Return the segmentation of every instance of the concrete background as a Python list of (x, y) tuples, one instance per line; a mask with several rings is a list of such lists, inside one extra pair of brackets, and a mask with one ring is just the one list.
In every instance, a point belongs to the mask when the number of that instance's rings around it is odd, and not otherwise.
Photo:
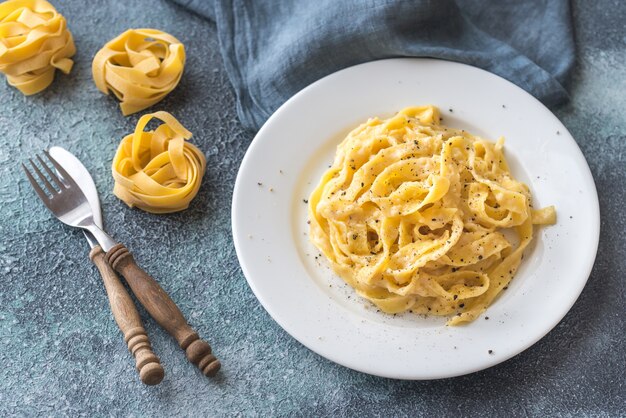
[[(431, 382), (396, 381), (364, 375), (331, 363), (306, 349), (275, 324), (253, 296), (240, 270), (231, 238), (230, 205), (237, 169), (254, 133), (243, 131), (236, 117), (233, 95), (223, 68), (213, 25), (163, 0), (107, 1), (56, 0), (57, 9), (66, 16), (77, 46), (76, 64), (70, 76), (58, 75), (53, 85), (40, 95), (28, 98), (2, 82), (0, 88), (0, 416), (20, 415), (211, 416), (299, 416), (322, 415), (434, 416), (617, 416), (626, 414), (625, 366), (626, 362), (624, 307), (626, 264), (626, 181), (626, 111), (626, 3), (618, 0), (573, 1), (579, 58), (569, 105), (554, 110), (575, 137), (588, 160), (598, 188), (602, 215), (602, 231), (597, 261), (585, 290), (566, 318), (538, 344), (501, 365), (465, 377)], [(129, 209), (112, 194), (110, 163), (120, 138), (132, 131), (139, 116), (123, 117), (113, 99), (104, 97), (91, 82), (91, 59), (103, 43), (130, 27), (156, 27), (178, 36), (187, 46), (188, 64), (179, 88), (155, 107), (172, 112), (194, 135), (194, 142), (207, 154), (208, 164), (203, 186), (188, 211), (170, 216), (156, 216)], [(212, 343), (224, 366), (221, 376), (213, 380), (204, 379), (186, 359), (174, 341), (149, 318), (145, 326), (166, 370), (166, 379), (156, 388), (140, 384), (129, 352), (112, 318), (100, 279), (87, 259), (88, 247), (81, 234), (57, 222), (35, 197), (17, 163), (34, 152), (53, 145), (62, 145), (80, 157), (92, 174), (100, 191), (106, 227), (157, 277), (198, 331)]]

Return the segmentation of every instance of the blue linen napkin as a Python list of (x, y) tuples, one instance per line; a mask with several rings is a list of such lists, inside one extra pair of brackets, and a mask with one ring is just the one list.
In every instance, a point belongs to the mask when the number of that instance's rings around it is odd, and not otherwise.
[(244, 126), (257, 130), (277, 108), (298, 91), (315, 81), (338, 70), (364, 62), (393, 57), (430, 57), (462, 62), (488, 70), (515, 83), (550, 107), (568, 99), (565, 87), (574, 63), (575, 53), (569, 0), (408, 0), (172, 0), (216, 22), (222, 55), (227, 73), (237, 95), (238, 114)]

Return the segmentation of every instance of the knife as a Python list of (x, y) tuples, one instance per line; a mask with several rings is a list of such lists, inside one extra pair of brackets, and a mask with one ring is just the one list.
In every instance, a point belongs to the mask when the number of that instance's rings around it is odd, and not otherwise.
[[(148, 385), (155, 385), (161, 382), (164, 376), (164, 371), (159, 359), (154, 353), (138, 312), (129, 294), (115, 272), (105, 260), (105, 253), (90, 232), (82, 230), (91, 248), (90, 258), (100, 272), (108, 297), (110, 306), (115, 320), (123, 334), (129, 350), (134, 357), (141, 381)], [(60, 147), (52, 147), (49, 151), (50, 155), (65, 169), (76, 182), (86, 197), (93, 212), (93, 218), (98, 227), (102, 229), (103, 223), (100, 205), (96, 187), (88, 171), (74, 155)]]
[[(70, 208), (79, 208), (86, 217), (80, 220), (87, 223), (82, 225), (74, 222), (67, 222), (59, 218), (63, 222), (71, 226), (88, 229), (105, 252), (104, 259), (105, 263), (123, 276), (138, 300), (155, 320), (162, 327), (176, 339), (180, 347), (185, 351), (187, 359), (199, 368), (205, 376), (210, 377), (215, 375), (221, 368), (221, 363), (212, 353), (211, 347), (206, 341), (201, 339), (198, 334), (187, 322), (179, 308), (155, 279), (138, 266), (132, 254), (124, 245), (116, 242), (95, 222), (87, 196), (97, 196), (97, 191), (89, 173), (75, 157), (72, 160), (74, 164), (78, 163), (82, 168), (76, 177), (66, 172), (70, 185), (74, 184), (73, 198), (77, 201), (67, 201)], [(62, 164), (49, 154), (49, 158), (63, 170)], [(83, 188), (91, 189), (87, 193), (83, 192)], [(81, 178), (81, 185), (76, 181)], [(87, 178), (89, 182), (83, 180)]]

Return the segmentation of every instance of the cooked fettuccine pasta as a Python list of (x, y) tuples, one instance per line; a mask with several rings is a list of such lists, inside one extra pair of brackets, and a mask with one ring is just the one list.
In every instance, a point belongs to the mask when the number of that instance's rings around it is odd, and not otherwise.
[[(507, 286), (519, 268), (523, 252), (533, 238), (533, 224), (552, 224), (557, 221), (554, 206), (534, 211), (528, 186), (512, 178), (503, 154), (504, 138), (492, 143), (462, 131), (441, 126), (438, 108), (431, 106), (406, 108), (387, 120), (372, 118), (351, 132), (338, 147), (333, 165), (326, 172), (309, 198), (310, 239), (328, 259), (336, 273), (365, 298), (387, 313), (410, 311), (421, 314), (450, 315), (449, 326), (475, 320)], [(511, 241), (503, 233), (507, 229), (519, 238)]]
[(106, 94), (110, 91), (120, 100), (120, 108), (125, 116), (142, 110), (160, 101), (176, 87), (183, 73), (186, 58), (184, 45), (173, 36), (164, 32), (153, 29), (130, 29), (107, 43), (95, 56), (92, 63), (92, 73), (95, 84), (99, 90)]
[(66, 20), (51, 4), (43, 0), (11, 0), (0, 3), (0, 71), (6, 75), (8, 83), (20, 90), (23, 94), (28, 95), (39, 93), (45, 89), (52, 83), (56, 68), (68, 75), (72, 68), (74, 62), (70, 59), (76, 52), (72, 36), (68, 29)]
[[(115, 184), (113, 193), (131, 207), (136, 207), (152, 213), (165, 213), (176, 212), (187, 208), (190, 202), (197, 194), (205, 171), (206, 159), (201, 150), (187, 141), (193, 135), (169, 113), (161, 111), (144, 115), (139, 119), (134, 133), (125, 137), (120, 144), (114, 158), (112, 167)], [(153, 131), (144, 131), (145, 127), (152, 118), (160, 119), (163, 123)]]

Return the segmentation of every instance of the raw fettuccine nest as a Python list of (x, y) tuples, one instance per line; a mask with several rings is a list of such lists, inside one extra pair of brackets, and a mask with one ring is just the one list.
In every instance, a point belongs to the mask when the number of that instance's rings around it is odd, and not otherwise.
[(76, 52), (72, 36), (68, 29), (66, 20), (51, 4), (43, 0), (10, 0), (0, 3), (0, 71), (6, 75), (8, 83), (20, 90), (23, 94), (28, 95), (39, 93), (45, 89), (52, 83), (56, 68), (68, 75), (72, 68), (74, 62), (70, 59)]
[[(115, 182), (114, 194), (130, 206), (154, 213), (167, 213), (180, 211), (187, 208), (190, 202), (197, 195), (206, 167), (206, 159), (201, 150), (187, 141), (193, 135), (169, 113), (160, 111), (150, 114), (146, 114), (139, 119), (134, 133), (125, 137), (120, 144), (113, 161), (112, 169)], [(153, 117), (164, 122), (153, 131), (144, 131), (145, 127)]]
[(186, 58), (184, 45), (173, 36), (164, 32), (153, 29), (130, 29), (107, 43), (95, 56), (92, 63), (92, 73), (95, 84), (99, 90), (106, 94), (110, 91), (120, 100), (120, 107), (124, 115), (132, 114), (147, 108), (160, 101), (176, 87), (183, 73)]

